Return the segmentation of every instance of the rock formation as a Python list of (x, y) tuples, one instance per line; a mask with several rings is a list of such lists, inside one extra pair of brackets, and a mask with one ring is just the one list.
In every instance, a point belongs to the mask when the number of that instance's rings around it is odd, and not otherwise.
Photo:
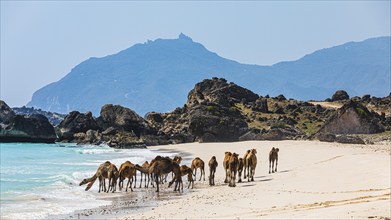
[(56, 134), (53, 127), (45, 116), (37, 114), (29, 115), (31, 116), (16, 115), (13, 111), (4, 101), (0, 100), (0, 142), (23, 142), (46, 143), (54, 143), (56, 138)]
[(381, 132), (384, 130), (379, 123), (379, 117), (375, 112), (370, 112), (366, 107), (359, 103), (353, 101), (349, 101), (349, 102), (335, 112), (333, 116), (320, 128), (319, 133), (346, 134), (368, 134)]
[(347, 92), (343, 90), (339, 90), (337, 91), (333, 94), (333, 95), (331, 99), (331, 101), (335, 101), (348, 100), (349, 98), (349, 96)]

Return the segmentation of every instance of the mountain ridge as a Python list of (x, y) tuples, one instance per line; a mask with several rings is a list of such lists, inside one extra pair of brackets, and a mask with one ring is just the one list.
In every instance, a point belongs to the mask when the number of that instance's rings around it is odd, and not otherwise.
[[(99, 58), (91, 57), (73, 68), (67, 75), (58, 81), (47, 85), (34, 93), (33, 99), (26, 105), (46, 110), (66, 113), (73, 110), (86, 111), (91, 111), (98, 116), (100, 107), (106, 104), (118, 104), (129, 107), (142, 115), (150, 111), (167, 112), (185, 102), (187, 93), (194, 83), (206, 78), (217, 77), (223, 77), (262, 95), (268, 94), (273, 95), (283, 94), (288, 97), (304, 100), (315, 99), (325, 99), (338, 89), (344, 89), (354, 96), (368, 93), (377, 96), (386, 96), (390, 90), (384, 82), (384, 78), (390, 77), (390, 62), (384, 61), (390, 57), (389, 50), (391, 37), (381, 37), (368, 39), (360, 42), (349, 42), (335, 47), (318, 50), (295, 61), (280, 62), (270, 66), (262, 66), (251, 64), (242, 64), (236, 61), (224, 58), (206, 48), (202, 44), (195, 42), (189, 37), (181, 33), (177, 39), (158, 39), (137, 44), (117, 53)], [(361, 59), (364, 53), (371, 53), (369, 61)], [(359, 73), (361, 77), (356, 77), (354, 73)], [(350, 86), (351, 82), (358, 86)], [(321, 58), (325, 53), (327, 58)], [(365, 44), (364, 50), (360, 45)], [(348, 47), (347, 53), (344, 48)], [(357, 52), (348, 53), (352, 50)], [(357, 79), (363, 77), (363, 80)]]

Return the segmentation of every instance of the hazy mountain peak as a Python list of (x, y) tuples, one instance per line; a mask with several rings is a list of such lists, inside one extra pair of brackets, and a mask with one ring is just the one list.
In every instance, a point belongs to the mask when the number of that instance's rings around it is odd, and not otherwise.
[(180, 33), (178, 37), (179, 40), (184, 40), (193, 42), (192, 38), (191, 38), (188, 36), (182, 33)]

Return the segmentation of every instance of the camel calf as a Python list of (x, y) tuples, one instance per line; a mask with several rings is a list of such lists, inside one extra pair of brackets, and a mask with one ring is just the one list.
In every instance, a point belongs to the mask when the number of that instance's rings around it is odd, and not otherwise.
[(194, 174), (196, 179), (197, 168), (198, 169), (199, 167), (201, 174), (199, 181), (201, 181), (202, 175), (204, 178), (204, 182), (205, 180), (205, 176), (204, 165), (204, 161), (198, 157), (197, 157), (192, 161), (191, 168), (193, 172), (195, 170)]
[(212, 157), (209, 162), (209, 164), (208, 162), (210, 172), (209, 179), (209, 184), (210, 186), (215, 185), (215, 176), (216, 168), (218, 165), (218, 163), (215, 156), (212, 156)]
[[(278, 158), (278, 156), (279, 148), (275, 148), (273, 147), (269, 153), (269, 174), (270, 174), (272, 170), (272, 173), (277, 172)], [(274, 162), (275, 164), (275, 170), (274, 167)]]
[(189, 190), (190, 186), (191, 184), (192, 186), (192, 190), (194, 186), (194, 182), (192, 169), (185, 165), (180, 166), (181, 176), (183, 176), (187, 175), (189, 184), (188, 187)]
[[(127, 191), (130, 186), (130, 188), (133, 193), (132, 185), (133, 181), (133, 177), (137, 178), (136, 177), (136, 172), (135, 165), (129, 161), (125, 161), (127, 162), (122, 163), (119, 170), (119, 189), (122, 190), (123, 186), (123, 180), (124, 182), (125, 178), (128, 178), (128, 180), (125, 191), (127, 192)], [(136, 182), (135, 184), (135, 189), (136, 187)]]

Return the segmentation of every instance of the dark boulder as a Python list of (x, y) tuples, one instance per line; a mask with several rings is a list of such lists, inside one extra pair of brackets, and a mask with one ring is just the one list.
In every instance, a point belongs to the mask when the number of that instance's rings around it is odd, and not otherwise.
[(59, 137), (59, 141), (65, 140), (72, 141), (73, 139), (74, 134), (79, 133), (85, 133), (89, 130), (100, 130), (100, 128), (97, 123), (93, 117), (91, 112), (88, 112), (84, 114), (77, 111), (71, 111), (64, 119), (56, 128), (57, 133)]
[(331, 101), (337, 101), (348, 100), (349, 98), (349, 96), (347, 92), (343, 90), (339, 90), (337, 91), (333, 94), (333, 95), (331, 99)]
[(148, 122), (131, 109), (118, 105), (107, 104), (103, 106), (100, 113), (100, 117), (97, 120), (98, 124), (105, 130), (110, 127), (114, 127), (120, 131), (128, 132), (132, 132), (138, 137), (142, 136), (140, 135), (153, 134), (157, 132), (151, 127)]
[(205, 105), (197, 105), (192, 108), (189, 113), (189, 132), (196, 137), (196, 140), (202, 142), (212, 142), (221, 141), (225, 142), (230, 141), (236, 141), (246, 132), (248, 128), (244, 118), (236, 108), (232, 107), (228, 108), (217, 105), (212, 106), (212, 105), (207, 106)]
[(232, 107), (235, 103), (248, 102), (253, 102), (258, 99), (258, 95), (249, 90), (239, 86), (233, 83), (228, 83), (224, 78), (219, 78), (213, 77), (215, 78), (203, 80), (202, 82), (196, 84), (194, 88), (189, 92), (188, 97), (187, 106), (191, 107), (195, 105), (211, 103), (216, 103), (222, 106), (227, 107)]
[(54, 143), (56, 138), (56, 134), (53, 127), (45, 116), (35, 114), (30, 116), (16, 115), (8, 105), (4, 102), (0, 100), (0, 142), (23, 142), (46, 143)]
[(254, 103), (252, 107), (253, 112), (254, 111), (257, 111), (265, 113), (268, 113), (269, 112), (268, 107), (267, 99), (265, 98), (258, 98)]

